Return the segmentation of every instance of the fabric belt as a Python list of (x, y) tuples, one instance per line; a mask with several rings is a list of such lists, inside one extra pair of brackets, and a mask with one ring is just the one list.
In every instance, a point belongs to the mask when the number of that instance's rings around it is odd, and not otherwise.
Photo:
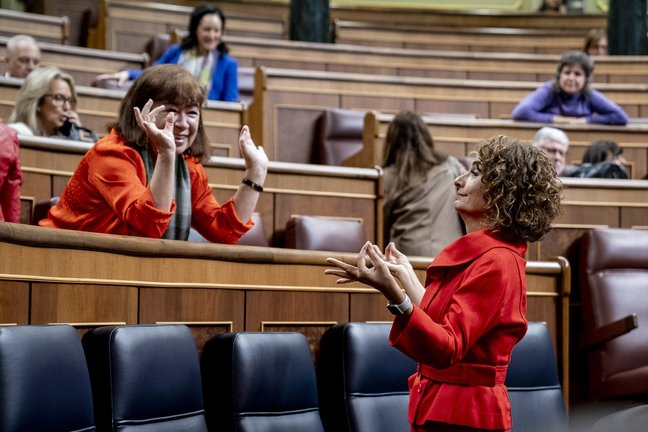
[(466, 385), (479, 385), (492, 387), (496, 385), (504, 384), (507, 370), (507, 366), (495, 366), (478, 364), (458, 363), (444, 369), (437, 369), (428, 365), (419, 363), (419, 373), (429, 379), (440, 382), (453, 384)]

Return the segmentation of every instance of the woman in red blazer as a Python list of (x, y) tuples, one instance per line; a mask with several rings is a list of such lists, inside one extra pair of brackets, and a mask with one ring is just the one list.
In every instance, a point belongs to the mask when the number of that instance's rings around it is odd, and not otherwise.
[(505, 136), (498, 136), (482, 143), (470, 170), (455, 180), (457, 193), (454, 205), (466, 225), (467, 234), (449, 245), (437, 256), (427, 270), (425, 288), (418, 280), (406, 257), (390, 243), (383, 254), (376, 246), (368, 243), (360, 250), (356, 267), (330, 257), (326, 260), (337, 268), (325, 270), (327, 274), (338, 276), (338, 283), (361, 282), (380, 290), (389, 301), (388, 307), (395, 315), (389, 342), (418, 362), (418, 371), (409, 379), (410, 399), (408, 417), (414, 431), (508, 431), (511, 426), (510, 404), (504, 382), (513, 346), (525, 335), (527, 324), (526, 317), (525, 254), (528, 242), (537, 240), (550, 230), (552, 220), (558, 215), (562, 188), (552, 164), (540, 150)]

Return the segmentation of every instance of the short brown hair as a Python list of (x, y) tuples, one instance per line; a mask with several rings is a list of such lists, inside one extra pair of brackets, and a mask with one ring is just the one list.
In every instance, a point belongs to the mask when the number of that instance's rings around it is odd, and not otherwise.
[(478, 151), (478, 164), (485, 187), (484, 196), (487, 212), (488, 224), (492, 229), (504, 231), (519, 239), (532, 242), (541, 239), (551, 228), (551, 223), (560, 213), (562, 185), (557, 177), (553, 164), (542, 151), (528, 144), (524, 144), (515, 139), (505, 136), (497, 136), (484, 141)]
[(162, 64), (147, 69), (132, 85), (120, 104), (118, 121), (112, 125), (123, 138), (131, 145), (142, 147), (148, 147), (148, 139), (145, 132), (138, 125), (133, 111), (134, 107), (142, 108), (149, 99), (162, 103), (171, 103), (183, 106), (199, 106), (199, 124), (195, 140), (185, 153), (190, 155), (203, 162), (210, 158), (210, 145), (203, 126), (202, 108), (205, 101), (205, 92), (197, 80), (186, 70), (180, 66), (173, 64)]

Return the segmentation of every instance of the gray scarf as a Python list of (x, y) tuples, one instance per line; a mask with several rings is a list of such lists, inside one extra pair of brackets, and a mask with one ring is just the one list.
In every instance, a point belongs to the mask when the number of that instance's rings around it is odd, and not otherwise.
[[(191, 215), (192, 211), (191, 204), (191, 181), (189, 171), (185, 160), (182, 155), (177, 155), (175, 167), (175, 181), (174, 196), (176, 204), (176, 210), (172, 216), (167, 229), (161, 238), (179, 240), (188, 240), (189, 233), (191, 225)], [(144, 148), (138, 148), (139, 152), (143, 160), (146, 172), (147, 182), (150, 183), (153, 173), (155, 164), (149, 150)]]

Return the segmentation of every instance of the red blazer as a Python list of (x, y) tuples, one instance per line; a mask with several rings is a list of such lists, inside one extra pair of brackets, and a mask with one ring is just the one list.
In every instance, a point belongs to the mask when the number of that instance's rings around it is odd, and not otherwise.
[(527, 325), (526, 314), (525, 252), (527, 244), (511, 242), (488, 230), (481, 230), (462, 237), (445, 248), (427, 269), (426, 291), (419, 306), (415, 306), (412, 315), (395, 318), (389, 342), (419, 363), (418, 372), (409, 378), (410, 393), (409, 420), (412, 424), (423, 425), (428, 420), (485, 429), (508, 429), (511, 425), (510, 405), (504, 381), (513, 346), (525, 335)]
[(5, 124), (0, 124), (0, 221), (14, 222), (16, 223), (20, 222), (20, 189), (23, 181), (23, 177), (19, 159), (19, 144), (16, 132)]

